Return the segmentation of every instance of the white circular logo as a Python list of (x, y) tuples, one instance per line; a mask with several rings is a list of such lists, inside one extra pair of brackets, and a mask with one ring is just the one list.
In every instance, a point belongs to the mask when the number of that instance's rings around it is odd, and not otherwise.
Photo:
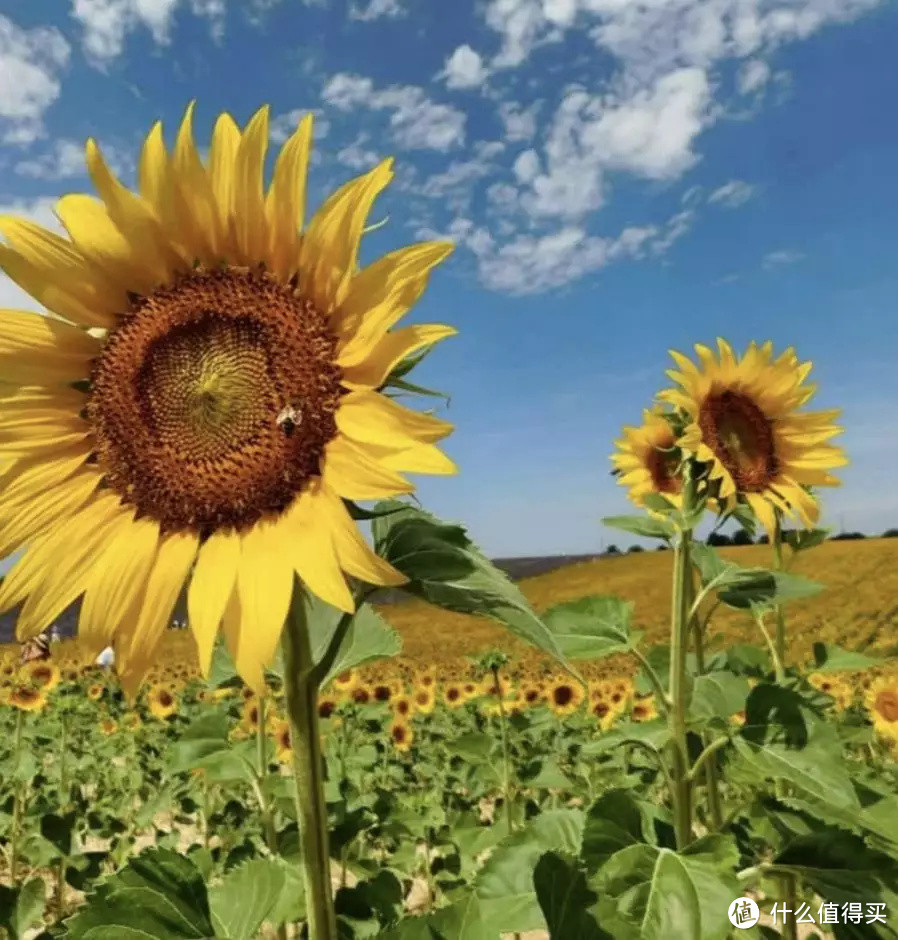
[(759, 908), (755, 901), (750, 898), (743, 897), (735, 900), (731, 903), (728, 909), (728, 916), (731, 924), (738, 929), (746, 929), (751, 927), (758, 923), (760, 916)]

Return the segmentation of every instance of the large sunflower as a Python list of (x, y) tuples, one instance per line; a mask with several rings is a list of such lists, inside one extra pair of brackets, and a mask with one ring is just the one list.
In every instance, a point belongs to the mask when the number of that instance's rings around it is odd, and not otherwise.
[(643, 424), (638, 427), (624, 426), (622, 438), (615, 442), (617, 450), (611, 457), (620, 484), (628, 488), (628, 496), (637, 506), (642, 506), (645, 496), (651, 493), (663, 495), (676, 506), (681, 504), (682, 481), (676, 473), (680, 460), (680, 453), (676, 446), (676, 434), (671, 424), (663, 416), (664, 412), (657, 408), (643, 410)]
[(93, 139), (86, 146), (87, 165), (99, 196), (65, 195), (55, 209), (69, 236), (64, 239), (26, 220), (0, 217), (0, 267), (50, 312), (0, 311), (0, 558), (27, 546), (27, 551), (0, 588), (0, 611), (21, 603), (18, 638), (34, 637), (81, 595), (80, 642), (92, 655), (112, 643), (124, 689), (135, 694), (186, 581), (190, 624), (206, 674), (220, 624), (243, 680), (260, 692), (289, 606), (296, 574), (311, 592), (344, 611), (355, 608), (344, 572), (376, 585), (401, 584), (403, 577), (372, 552), (348, 513), (344, 500), (383, 498), (414, 490), (400, 472), (453, 473), (456, 467), (434, 445), (452, 429), (445, 421), (407, 409), (379, 392), (392, 369), (405, 357), (455, 332), (440, 324), (391, 329), (423, 293), (431, 269), (451, 251), (451, 244), (430, 241), (397, 250), (359, 271), (358, 252), (370, 207), (392, 177), (390, 159), (332, 193), (303, 230), (312, 120), (307, 115), (280, 152), (267, 193), (262, 182), (268, 135), (268, 108), (258, 111), (242, 132), (226, 113), (215, 124), (207, 165), (202, 164), (193, 137), (191, 104), (170, 153), (157, 123), (145, 141), (139, 164), (139, 194), (127, 190), (111, 173)]
[(791, 347), (774, 360), (771, 343), (751, 344), (741, 359), (724, 340), (718, 339), (718, 355), (704, 345), (695, 345), (700, 365), (673, 350), (671, 354), (679, 368), (666, 373), (680, 387), (660, 392), (659, 398), (686, 413), (688, 423), (677, 444), (711, 466), (710, 479), (719, 483), (719, 500), (730, 509), (740, 497), (746, 501), (769, 533), (774, 531), (776, 509), (810, 527), (818, 520), (819, 507), (807, 487), (839, 485), (839, 481), (827, 471), (848, 462), (842, 449), (827, 442), (843, 430), (833, 423), (840, 411), (803, 412), (799, 410), (813, 395), (816, 387), (804, 384), (813, 364), (800, 363)]

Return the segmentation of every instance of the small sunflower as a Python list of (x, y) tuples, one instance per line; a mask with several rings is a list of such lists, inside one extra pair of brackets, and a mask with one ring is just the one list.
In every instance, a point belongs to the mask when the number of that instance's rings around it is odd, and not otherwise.
[(661, 410), (656, 408), (643, 410), (643, 425), (638, 427), (624, 426), (622, 438), (615, 442), (617, 449), (611, 459), (617, 473), (617, 482), (628, 488), (628, 496), (633, 503), (642, 507), (645, 496), (651, 493), (661, 494), (676, 506), (681, 505), (682, 480), (676, 473), (682, 456), (676, 445), (676, 432)]
[(525, 707), (534, 707), (545, 702), (546, 698), (545, 688), (541, 684), (532, 682), (524, 685), (521, 690), (521, 694)]
[(126, 713), (121, 720), (121, 727), (126, 730), (132, 732), (137, 730), (143, 725), (139, 713), (131, 711)]
[(433, 686), (416, 687), (412, 694), (412, 700), (416, 714), (428, 715), (433, 712), (436, 702), (436, 692)]
[(289, 722), (279, 718), (273, 725), (271, 731), (271, 735), (275, 744), (275, 754), (278, 762), (284, 764), (288, 764), (292, 761), (293, 753)]
[(894, 746), (898, 746), (898, 674), (877, 677), (871, 684), (866, 694), (866, 706), (877, 734), (891, 742)]
[(399, 719), (406, 721), (414, 712), (414, 705), (411, 698), (407, 695), (403, 694), (396, 697), (391, 703), (391, 707), (394, 715)]
[(410, 750), (413, 740), (414, 734), (410, 725), (403, 721), (394, 721), (390, 727), (390, 736), (393, 744), (396, 750), (404, 753)]
[(23, 676), (34, 685), (48, 693), (54, 690), (59, 684), (62, 678), (61, 672), (58, 666), (48, 660), (36, 660), (24, 665), (22, 672)]
[(706, 346), (696, 344), (699, 366), (678, 352), (670, 352), (678, 368), (667, 373), (679, 387), (661, 392), (658, 398), (685, 413), (688, 422), (677, 445), (711, 467), (709, 479), (719, 485), (718, 499), (730, 509), (740, 497), (746, 501), (769, 534), (775, 530), (777, 510), (810, 527), (819, 519), (819, 507), (807, 487), (839, 485), (839, 481), (827, 471), (848, 463), (842, 449), (827, 442), (843, 430), (833, 423), (840, 411), (803, 412), (799, 410), (814, 395), (815, 387), (804, 383), (813, 365), (799, 362), (791, 347), (774, 360), (771, 343), (751, 344), (740, 359), (723, 339), (718, 339), (718, 356)]
[(366, 683), (358, 682), (349, 693), (349, 697), (352, 702), (358, 705), (365, 705), (370, 703), (372, 699), (372, 694), (371, 689)]
[(260, 693), (289, 607), (296, 575), (310, 592), (347, 613), (356, 607), (344, 574), (378, 585), (397, 585), (406, 579), (371, 551), (343, 501), (376, 499), (414, 492), (404, 473), (455, 474), (455, 465), (435, 446), (453, 430), (449, 423), (399, 404), (381, 392), (394, 366), (456, 332), (443, 324), (393, 328), (424, 292), (431, 272), (453, 249), (447, 242), (425, 242), (397, 250), (359, 270), (359, 249), (370, 208), (394, 176), (390, 159), (335, 191), (303, 229), (312, 119), (305, 116), (278, 155), (270, 187), (263, 185), (270, 112), (262, 107), (242, 131), (227, 113), (216, 121), (206, 166), (195, 143), (191, 103), (169, 152), (158, 122), (147, 137), (138, 163), (139, 193), (128, 191), (111, 172), (94, 140), (87, 141), (86, 165), (100, 198), (67, 194), (55, 206), (68, 238), (14, 216), (0, 216), (0, 269), (54, 315), (0, 310), (0, 464), (5, 466), (0, 514), (0, 558), (26, 550), (0, 587), (0, 612), (22, 604), (16, 631), (22, 641), (37, 635), (83, 594), (78, 629), (81, 646), (94, 655), (111, 644), (123, 688), (132, 697), (143, 682), (183, 587), (202, 674), (207, 675), (220, 626), (242, 679)]
[(333, 681), (333, 685), (336, 692), (340, 694), (349, 694), (355, 686), (359, 684), (360, 678), (355, 670), (351, 669), (338, 674)]
[(653, 693), (648, 695), (637, 697), (631, 705), (630, 714), (631, 719), (636, 722), (643, 722), (652, 720), (658, 717), (658, 713)]
[(177, 698), (174, 693), (169, 687), (157, 685), (150, 688), (147, 697), (147, 705), (151, 714), (158, 719), (163, 720), (169, 718), (177, 712), (178, 706)]
[(8, 704), (23, 711), (34, 712), (42, 710), (47, 705), (47, 697), (44, 691), (29, 685), (19, 684), (10, 689), (7, 699)]
[(334, 713), (339, 705), (338, 700), (335, 696), (327, 694), (319, 694), (317, 706), (319, 718), (326, 719), (330, 718)]
[(551, 710), (558, 716), (562, 716), (574, 713), (578, 710), (585, 697), (582, 687), (578, 684), (565, 678), (558, 678), (551, 683), (546, 693), (546, 700)]
[(100, 720), (99, 726), (101, 733), (106, 736), (110, 736), (116, 733), (118, 729), (118, 723), (112, 718), (107, 716)]
[(447, 706), (452, 709), (458, 708), (465, 704), (465, 695), (461, 684), (456, 682), (449, 682), (444, 685), (442, 692), (443, 699)]

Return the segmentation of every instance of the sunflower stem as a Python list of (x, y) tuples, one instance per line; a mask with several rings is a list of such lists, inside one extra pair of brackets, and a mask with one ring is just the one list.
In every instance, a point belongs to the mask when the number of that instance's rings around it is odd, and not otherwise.
[[(14, 788), (13, 817), (11, 823), (9, 864), (11, 886), (16, 887), (18, 869), (18, 849), (19, 831), (21, 826), (22, 804), (22, 788), (19, 781), (15, 779)], [(16, 719), (13, 750), (13, 775), (17, 774), (23, 734), (24, 720), (24, 711), (18, 708)]]
[(513, 823), (511, 803), (510, 762), (508, 743), (506, 715), (503, 702), (504, 692), (499, 678), (498, 667), (492, 667), (495, 688), (497, 692), (499, 710), (501, 742), (503, 757), (503, 793), (505, 805), (505, 814), (507, 830), (509, 835), (513, 832)]
[(314, 674), (314, 665), (307, 625), (304, 588), (297, 581), (282, 637), (286, 707), (290, 723), (293, 745), (293, 767), (296, 807), (301, 843), (301, 864), (304, 883), (309, 940), (338, 940), (332, 891), (326, 805), (324, 795), (324, 763), (321, 747), (317, 708), (318, 686)]
[[(786, 653), (786, 629), (784, 613), (781, 605), (777, 604), (775, 608), (776, 624), (775, 645), (780, 667), (784, 677), (785, 669), (787, 664)], [(784, 571), (783, 552), (782, 517), (780, 509), (774, 509), (775, 523), (772, 542), (773, 546), (776, 571)], [(783, 680), (778, 677), (779, 682)]]
[[(670, 691), (670, 707), (668, 713), (668, 721), (672, 742), (673, 759), (672, 766), (674, 827), (678, 849), (684, 849), (692, 840), (692, 808), (686, 725), (687, 695), (687, 657), (691, 585), (692, 581), (691, 560), (692, 528), (685, 525), (680, 531), (674, 546), (674, 565), (672, 591), (669, 687)], [(692, 510), (695, 497), (695, 483), (687, 469), (687, 477), (684, 481), (682, 515), (687, 519)]]

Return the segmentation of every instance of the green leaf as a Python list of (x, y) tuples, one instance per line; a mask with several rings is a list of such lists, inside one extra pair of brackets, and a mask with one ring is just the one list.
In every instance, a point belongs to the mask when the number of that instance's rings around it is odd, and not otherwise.
[(343, 635), (336, 650), (336, 654), (320, 681), (320, 687), (324, 688), (339, 674), (368, 662), (397, 655), (401, 651), (402, 643), (400, 636), (369, 604), (362, 604), (354, 615), (345, 614), (307, 592), (306, 603), (307, 623), (315, 663), (323, 663), (337, 631), (342, 626)]
[(651, 721), (619, 723), (614, 729), (601, 735), (598, 739), (585, 743), (581, 749), (581, 754), (587, 757), (600, 755), (628, 743), (635, 743), (659, 753), (669, 742), (670, 734), (667, 722), (660, 718)]
[(675, 534), (675, 528), (670, 522), (646, 516), (612, 516), (603, 517), (601, 521), (604, 525), (644, 537), (658, 538), (668, 542)]
[(752, 786), (770, 780), (786, 780), (805, 795), (845, 808), (861, 808), (837, 737), (833, 730), (821, 722), (808, 720), (809, 737), (806, 746), (797, 748), (778, 743), (752, 743), (743, 736), (735, 736), (732, 741), (740, 758), (728, 763), (727, 779), (734, 783), (742, 782)]
[(688, 720), (692, 722), (706, 722), (715, 718), (727, 720), (733, 715), (743, 710), (750, 688), (746, 679), (726, 671), (714, 671), (695, 677), (688, 715)]
[(239, 677), (233, 660), (228, 651), (224, 642), (220, 640), (214, 646), (209, 675), (206, 681), (208, 687), (214, 689), (237, 684)]
[(822, 673), (831, 673), (843, 671), (854, 671), (865, 670), (877, 665), (879, 661), (860, 652), (846, 650), (834, 645), (816, 641), (813, 645), (814, 661), (814, 671)]
[(478, 732), (468, 732), (451, 740), (451, 751), (467, 762), (482, 763), (487, 761), (495, 749), (496, 743), (494, 736)]
[(16, 887), (0, 886), (0, 927), (8, 932), (10, 940), (23, 940), (27, 932), (40, 923), (45, 907), (45, 885), (42, 879), (34, 878)]
[(651, 492), (644, 495), (642, 499), (642, 503), (647, 509), (663, 513), (669, 513), (676, 509), (674, 504), (660, 493)]
[(668, 940), (672, 938), (723, 939), (729, 936), (730, 926), (727, 911), (730, 902), (741, 893), (733, 871), (740, 859), (733, 841), (721, 836), (709, 836), (699, 840), (680, 853), (648, 845), (634, 845), (623, 849), (611, 857), (589, 885), (598, 892), (599, 900), (593, 909), (597, 920), (616, 940)]
[(70, 856), (72, 849), (72, 837), (77, 817), (76, 812), (70, 812), (63, 816), (49, 813), (43, 816), (40, 823), (41, 835), (56, 848), (61, 856)]
[(212, 888), (209, 893), (209, 902), (213, 921), (216, 927), (216, 936), (228, 940), (254, 940), (263, 922), (270, 917), (286, 885), (285, 865), (280, 860), (269, 857), (254, 859), (229, 872), (221, 883)]
[(500, 622), (518, 637), (535, 646), (567, 665), (564, 655), (556, 640), (516, 586), (478, 550), (461, 526), (442, 523), (429, 514), (407, 504), (392, 500), (379, 503), (377, 509), (382, 510), (400, 506), (404, 510), (373, 520), (372, 527), (377, 553), (410, 579), (401, 589), (436, 606), (459, 613), (485, 616)]
[(782, 604), (792, 600), (810, 597), (819, 594), (824, 585), (799, 576), (780, 571), (770, 571), (763, 569), (740, 569), (738, 575), (729, 580), (729, 576), (724, 579), (727, 586), (717, 591), (717, 595), (721, 602), (735, 609), (746, 610), (759, 608), (763, 609)]
[(580, 854), (589, 872), (597, 871), (611, 856), (622, 849), (632, 845), (649, 842), (644, 814), (630, 791), (618, 788), (607, 791), (588, 809), (585, 820)]
[(703, 586), (708, 584), (716, 578), (721, 577), (730, 570), (736, 571), (740, 570), (739, 566), (725, 559), (711, 546), (701, 542), (693, 541), (690, 546), (690, 556), (693, 564), (699, 572)]
[(830, 826), (821, 826), (817, 831), (794, 839), (773, 859), (773, 864), (800, 870), (800, 879), (824, 899), (842, 904), (848, 902), (874, 902), (889, 897), (891, 911), (898, 900), (898, 863), (894, 858), (872, 849), (858, 836)]
[(600, 929), (588, 909), (596, 902), (596, 896), (587, 886), (585, 877), (572, 861), (550, 852), (543, 855), (537, 864), (534, 873), (534, 884), (537, 898), (549, 931), (549, 940), (604, 940), (610, 936)]
[(745, 704), (746, 718), (742, 733), (745, 738), (757, 744), (761, 743), (769, 737), (772, 724), (782, 730), (785, 743), (792, 747), (805, 747), (808, 737), (806, 702), (797, 690), (776, 684), (768, 683), (759, 683), (750, 691)]
[(613, 596), (595, 595), (556, 605), (547, 610), (543, 616), (544, 622), (557, 641), (559, 647), (569, 659), (597, 659), (632, 649), (642, 634), (631, 634), (630, 626), (633, 604)]
[(229, 723), (223, 710), (205, 712), (196, 717), (178, 739), (168, 746), (168, 766), (171, 773), (179, 773), (196, 768), (204, 768), (216, 782), (224, 782), (248, 779), (252, 772), (252, 766), (248, 765), (241, 753), (247, 749), (232, 744), (228, 739)]
[(549, 811), (533, 818), (521, 829), (511, 835), (498, 845), (479, 873), (475, 882), (475, 891), (483, 906), (482, 910), (490, 922), (498, 924), (502, 932), (519, 932), (543, 927), (543, 919), (533, 884), (533, 873), (539, 859), (546, 851), (556, 851), (568, 855), (577, 855), (582, 838), (584, 816), (580, 811), (567, 809)]
[(784, 530), (782, 533), (783, 542), (789, 546), (794, 552), (798, 552), (805, 551), (820, 545), (825, 541), (830, 534), (831, 529), (822, 529), (802, 530)]
[(131, 859), (126, 866), (104, 881), (76, 914), (65, 922), (64, 936), (68, 940), (171, 940), (208, 940), (215, 936), (205, 884), (198, 870), (187, 858), (166, 849), (150, 849)]

